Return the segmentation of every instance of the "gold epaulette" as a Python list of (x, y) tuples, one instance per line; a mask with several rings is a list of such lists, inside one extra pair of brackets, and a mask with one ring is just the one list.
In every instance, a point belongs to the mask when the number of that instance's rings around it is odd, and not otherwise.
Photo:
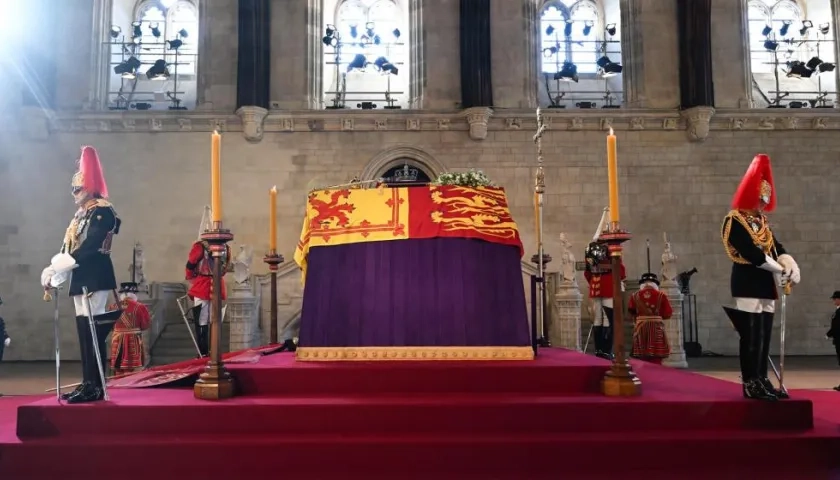
[(740, 253), (733, 247), (729, 241), (729, 237), (731, 232), (732, 222), (736, 221), (743, 226), (750, 236), (754, 244), (766, 254), (770, 253), (774, 245), (773, 235), (769, 227), (766, 222), (758, 232), (754, 231), (739, 210), (731, 210), (725, 217), (722, 225), (721, 234), (722, 241), (727, 255), (733, 263), (744, 264), (750, 264), (750, 262), (742, 257)]

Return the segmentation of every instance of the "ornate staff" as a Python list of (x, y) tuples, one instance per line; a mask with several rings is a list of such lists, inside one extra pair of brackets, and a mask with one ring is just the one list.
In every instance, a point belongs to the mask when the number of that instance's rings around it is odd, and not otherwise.
[(550, 346), (545, 330), (546, 299), (545, 266), (550, 260), (550, 256), (545, 254), (543, 240), (543, 215), (545, 184), (544, 162), (541, 139), (543, 134), (547, 128), (541, 109), (538, 108), (536, 113), (537, 121), (537, 131), (533, 138), (537, 148), (537, 169), (534, 186), (534, 201), (536, 228), (536, 241), (537, 253), (532, 258), (532, 262), (537, 265), (537, 276), (538, 300), (536, 321), (537, 325), (537, 342), (539, 346), (546, 347)]

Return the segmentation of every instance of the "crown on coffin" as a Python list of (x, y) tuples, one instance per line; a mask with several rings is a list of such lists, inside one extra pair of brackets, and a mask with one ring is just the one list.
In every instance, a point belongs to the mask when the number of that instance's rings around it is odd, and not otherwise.
[(411, 167), (407, 164), (405, 164), (402, 169), (395, 171), (393, 175), (392, 181), (397, 183), (404, 182), (414, 182), (418, 181), (419, 177), (419, 171), (417, 168)]

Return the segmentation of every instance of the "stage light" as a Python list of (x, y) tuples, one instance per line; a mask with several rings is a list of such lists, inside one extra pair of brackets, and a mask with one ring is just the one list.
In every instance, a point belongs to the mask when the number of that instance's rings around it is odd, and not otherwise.
[(608, 24), (606, 27), (606, 31), (610, 36), (614, 36), (615, 35), (617, 31), (616, 24), (612, 23), (614, 24)]
[(805, 102), (797, 101), (790, 101), (788, 105), (789, 108), (805, 108), (806, 104)]
[(150, 27), (152, 34), (155, 38), (159, 38), (161, 35), (161, 31), (160, 31), (158, 22), (154, 22), (150, 24)]
[(375, 33), (374, 32), (374, 28), (375, 26), (373, 22), (367, 22), (366, 25), (366, 33), (369, 38), (370, 38), (374, 37)]
[(577, 70), (577, 66), (573, 63), (568, 61), (563, 63), (563, 65), (560, 71), (554, 74), (554, 80), (571, 81), (578, 82), (579, 80)]
[(133, 22), (131, 25), (133, 29), (132, 37), (142, 37), (141, 22)]
[(398, 74), (398, 68), (390, 62), (384, 57), (379, 57), (375, 60), (374, 65), (379, 71), (396, 75)]
[(555, 31), (555, 29), (553, 25), (549, 25), (546, 29), (545, 33), (549, 36), (553, 35)]
[(787, 36), (787, 34), (792, 23), (793, 22), (789, 20), (785, 20), (783, 21), (783, 25), (781, 28), (779, 32), (782, 37)]
[(356, 25), (351, 25), (350, 28), (350, 36), (353, 38), (357, 38), (358, 36), (358, 30)]
[(373, 38), (373, 42), (375, 45), (379, 45), (381, 42), (381, 37), (377, 34), (376, 36), (375, 34)]
[(115, 39), (118, 38), (121, 32), (121, 28), (120, 27), (116, 25), (112, 25), (110, 29), (110, 34), (111, 38)]
[(183, 44), (182, 40), (178, 39), (176, 39), (172, 40), (166, 41), (170, 50), (176, 50), (182, 46)]
[(597, 60), (596, 63), (600, 69), (600, 75), (604, 78), (615, 76), (619, 74), (623, 71), (623, 67), (620, 64), (612, 62), (607, 56), (603, 56)]
[(543, 54), (545, 58), (549, 58), (554, 55), (558, 53), (558, 47), (554, 46), (555, 47), (551, 47), (543, 49)]
[(836, 66), (834, 63), (824, 62), (818, 66), (819, 73), (822, 73), (831, 72), (835, 70)]
[(328, 24), (326, 27), (325, 32), (326, 36), (333, 36), (335, 33), (335, 29), (334, 25)]
[(594, 102), (585, 101), (583, 102), (579, 102), (575, 104), (578, 108), (585, 109), (591, 109), (596, 107), (596, 103)]
[(588, 36), (591, 32), (594, 22), (590, 21), (585, 21), (585, 25), (583, 30), (583, 34), (584, 36)]
[(142, 111), (148, 110), (152, 108), (152, 104), (150, 103), (142, 102), (144, 103), (136, 103), (131, 105), (134, 109)]
[(771, 34), (773, 30), (771, 26), (770, 25), (766, 25), (763, 30), (762, 29), (761, 35), (765, 37)]
[(804, 20), (802, 23), (802, 28), (799, 30), (800, 36), (805, 36), (809, 29), (813, 27), (813, 23), (809, 20)]
[(325, 31), (325, 35), (322, 39), (322, 41), (326, 46), (330, 46), (335, 47), (338, 45), (338, 36), (335, 27), (332, 25), (327, 25)]
[(347, 72), (354, 70), (364, 70), (367, 64), (366, 57), (361, 54), (357, 54), (352, 61), (348, 64), (347, 68)]
[(564, 36), (569, 38), (572, 34), (572, 27), (573, 25), (571, 21), (567, 21), (564, 28)]
[(815, 70), (819, 65), (823, 63), (823, 62), (820, 58), (815, 56), (810, 59), (806, 64), (807, 68), (811, 70)]
[(787, 63), (788, 70), (787, 77), (804, 78), (809, 78), (813, 74), (813, 70), (808, 68), (803, 62), (799, 61), (792, 61)]
[(149, 80), (165, 80), (169, 78), (170, 74), (167, 67), (165, 60), (159, 59), (147, 70), (146, 75)]
[(400, 30), (397, 28), (395, 28), (392, 33), (395, 38), (398, 39), (400, 38), (401, 34)]
[(362, 102), (358, 104), (357, 103), (357, 108), (359, 108), (363, 110), (371, 110), (377, 108), (377, 105), (372, 102), (366, 101), (368, 102)]
[(130, 58), (121, 63), (114, 67), (114, 73), (118, 75), (125, 79), (132, 79), (136, 78), (136, 70), (141, 66), (141, 62), (136, 57), (132, 56)]
[(768, 39), (766, 39), (763, 45), (766, 50), (771, 51), (775, 51), (778, 47), (778, 42)]
[(830, 23), (824, 23), (819, 25), (819, 30), (821, 34), (826, 35), (829, 33), (830, 27)]
[(178, 33), (176, 34), (182, 38), (188, 38), (189, 35), (187, 30), (186, 29), (182, 29), (177, 32)]

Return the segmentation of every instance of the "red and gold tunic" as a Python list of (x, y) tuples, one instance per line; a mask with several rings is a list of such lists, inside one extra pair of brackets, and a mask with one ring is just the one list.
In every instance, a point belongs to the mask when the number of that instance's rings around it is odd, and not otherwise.
[(666, 358), (670, 355), (670, 348), (665, 331), (663, 320), (670, 319), (673, 313), (672, 307), (666, 294), (655, 288), (648, 286), (643, 286), (640, 290), (631, 295), (628, 306), (628, 310), (635, 318), (635, 324), (633, 338), (633, 357)]
[[(191, 286), (187, 294), (192, 298), (196, 298), (204, 300), (210, 300), (212, 292), (212, 265), (211, 255), (208, 242), (198, 241), (193, 244), (189, 254), (186, 266), (186, 279), (190, 281)], [(227, 245), (227, 254), (225, 257), (225, 262), (222, 266), (222, 276), (226, 273), (230, 257), (230, 250)], [(222, 300), (226, 300), (226, 293), (225, 282), (221, 283), (221, 296)]]
[[(121, 317), (115, 324), (112, 335), (110, 356), (111, 360), (111, 368), (117, 373), (133, 370), (145, 366), (145, 353), (142, 338), (142, 331), (149, 328), (151, 320), (149, 311), (145, 305), (130, 298), (126, 298), (120, 301), (119, 307), (122, 311)], [(117, 305), (112, 305), (110, 309), (117, 309)]]
[[(613, 298), (613, 283), (612, 272), (608, 271), (601, 273), (596, 272), (594, 273), (589, 270), (585, 270), (584, 275), (589, 285), (589, 298)], [(625, 268), (622, 262), (621, 267), (621, 280), (625, 280), (626, 276)]]

